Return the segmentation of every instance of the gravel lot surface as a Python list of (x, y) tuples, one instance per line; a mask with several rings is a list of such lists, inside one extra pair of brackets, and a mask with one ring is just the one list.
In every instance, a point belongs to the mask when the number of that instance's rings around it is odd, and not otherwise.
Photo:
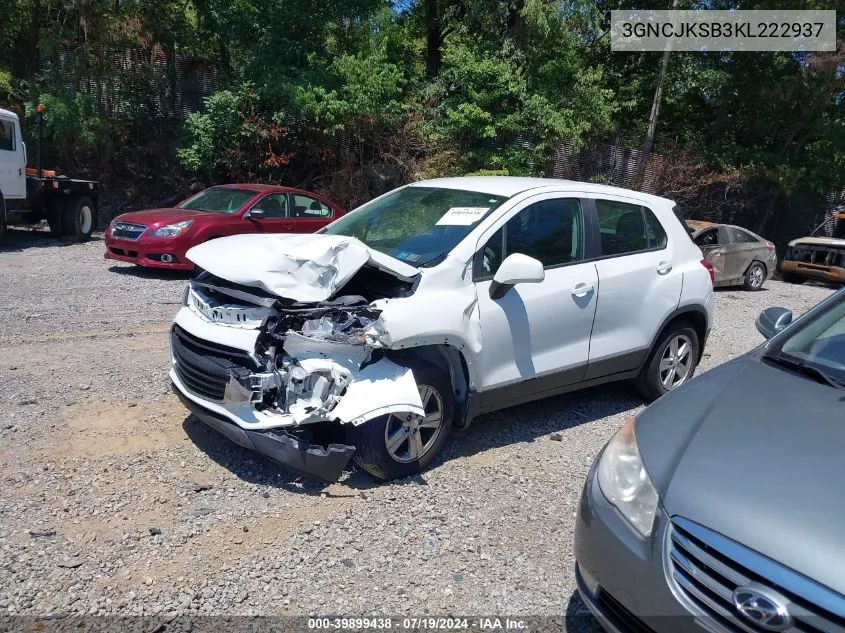
[[(625, 386), (600, 387), (485, 416), (466, 433), (452, 438), (438, 466), (419, 477), (379, 487), (359, 471), (328, 487), (285, 473), (266, 460), (237, 447), (190, 417), (168, 390), (166, 332), (179, 303), (187, 276), (152, 273), (102, 259), (103, 243), (65, 244), (39, 232), (10, 231), (0, 253), (0, 596), (0, 614), (296, 614), (373, 614), (422, 616), (428, 614), (569, 615), (567, 630), (595, 630), (575, 592), (572, 548), (574, 517), (583, 480), (595, 455), (616, 429), (644, 406)], [(762, 308), (781, 304), (800, 314), (833, 291), (822, 285), (794, 286), (771, 280), (762, 292), (718, 291), (716, 322), (700, 370), (710, 369), (761, 342), (752, 322)]]

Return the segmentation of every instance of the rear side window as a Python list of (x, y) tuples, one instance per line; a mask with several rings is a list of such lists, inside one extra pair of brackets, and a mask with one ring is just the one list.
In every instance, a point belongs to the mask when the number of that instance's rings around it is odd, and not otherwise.
[(539, 260), (547, 268), (582, 260), (584, 256), (584, 244), (583, 215), (580, 200), (572, 198), (559, 198), (540, 201), (525, 208), (509, 220), (503, 228), (499, 229), (483, 248), (476, 260), (476, 277), (487, 277), (493, 275), (506, 256), (515, 253), (521, 253)]
[(734, 227), (727, 227), (727, 230), (731, 243), (757, 243), (758, 239), (749, 233), (741, 229)]
[(596, 199), (595, 201), (601, 237), (602, 255), (624, 255), (648, 250), (665, 248), (667, 243), (667, 234), (657, 218), (652, 211), (643, 206), (610, 200)]
[(291, 217), (298, 218), (321, 218), (330, 217), (332, 214), (331, 208), (318, 200), (310, 197), (298, 194), (293, 194), (294, 208)]
[(0, 120), (0, 150), (9, 151), (15, 151), (14, 125), (13, 122)]

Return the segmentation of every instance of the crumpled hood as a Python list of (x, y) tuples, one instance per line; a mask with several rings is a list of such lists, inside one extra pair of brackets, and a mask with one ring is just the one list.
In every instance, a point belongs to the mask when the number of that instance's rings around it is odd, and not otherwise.
[(845, 240), (828, 237), (804, 237), (792, 241), (788, 244), (790, 247), (798, 245), (827, 246), (833, 246), (843, 248), (845, 248)]
[(841, 482), (845, 481), (845, 392), (757, 361), (758, 351), (705, 373), (677, 392), (669, 393), (648, 408), (637, 421), (636, 434), (641, 455), (669, 515), (688, 518), (773, 559), (841, 593), (845, 593), (845, 539), (841, 538), (845, 517), (845, 505), (841, 498)]
[(189, 260), (212, 274), (232, 282), (260, 288), (282, 297), (301, 302), (318, 302), (328, 299), (347, 283), (354, 274), (367, 263), (408, 281), (420, 273), (416, 268), (369, 248), (361, 241), (353, 237), (321, 234), (244, 234), (216, 239), (193, 247), (185, 253)]

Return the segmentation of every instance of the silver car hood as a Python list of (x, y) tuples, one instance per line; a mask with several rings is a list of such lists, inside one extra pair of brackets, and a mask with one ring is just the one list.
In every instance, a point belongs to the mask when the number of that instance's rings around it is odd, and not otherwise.
[(845, 477), (845, 403), (845, 392), (758, 361), (758, 351), (705, 373), (680, 390), (666, 395), (646, 410), (637, 421), (636, 433), (642, 457), (669, 515), (688, 518), (817, 581), (845, 595), (845, 539), (842, 535), (845, 516), (841, 487)]
[(348, 282), (354, 274), (364, 266), (369, 265), (389, 273), (407, 282), (420, 274), (418, 269), (394, 258), (369, 248), (362, 241), (351, 237), (321, 234), (244, 234), (215, 239), (193, 247), (185, 254), (190, 261), (212, 274), (232, 282), (259, 288), (282, 297), (301, 302), (319, 302), (330, 298)]

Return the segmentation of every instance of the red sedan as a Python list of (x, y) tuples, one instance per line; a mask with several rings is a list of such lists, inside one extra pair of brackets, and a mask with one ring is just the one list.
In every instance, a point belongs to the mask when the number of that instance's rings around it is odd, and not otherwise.
[(247, 233), (312, 233), (343, 215), (345, 211), (317, 194), (287, 187), (251, 184), (232, 184), (210, 187), (189, 198), (174, 208), (156, 209), (125, 213), (115, 218), (105, 232), (106, 258), (132, 263), (147, 267), (188, 270), (193, 270), (194, 264), (185, 258), (186, 251), (193, 246), (218, 237)]

